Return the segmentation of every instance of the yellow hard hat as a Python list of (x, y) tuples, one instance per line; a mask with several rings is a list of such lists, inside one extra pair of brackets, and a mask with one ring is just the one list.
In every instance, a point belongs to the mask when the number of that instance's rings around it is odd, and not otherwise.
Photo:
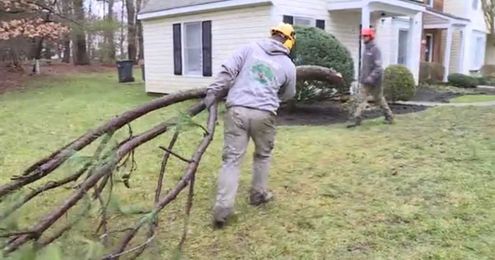
[(294, 27), (290, 24), (284, 23), (280, 23), (280, 24), (276, 26), (271, 29), (271, 34), (273, 35), (276, 33), (280, 33), (286, 37), (287, 39), (284, 44), (284, 46), (291, 50), (295, 44), (295, 40), (296, 40)]

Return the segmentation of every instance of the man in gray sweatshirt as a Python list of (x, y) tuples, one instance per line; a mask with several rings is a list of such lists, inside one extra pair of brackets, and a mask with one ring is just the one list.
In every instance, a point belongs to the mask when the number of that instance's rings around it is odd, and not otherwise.
[(367, 105), (367, 99), (369, 95), (373, 96), (374, 100), (381, 108), (384, 114), (386, 123), (393, 124), (393, 115), (383, 95), (382, 80), (383, 75), (382, 58), (380, 49), (376, 45), (374, 41), (375, 35), (375, 31), (369, 27), (362, 30), (362, 36), (365, 43), (365, 49), (362, 60), (362, 65), (360, 79), (359, 78), (360, 87), (357, 100), (357, 106), (355, 109), (353, 117), (353, 122), (346, 127), (350, 128), (355, 127), (360, 125), (362, 120), (362, 114)]
[(221, 97), (222, 93), (228, 91), (226, 103), (227, 110), (224, 122), (224, 137), (223, 162), (218, 181), (218, 190), (213, 213), (215, 227), (222, 227), (233, 211), (240, 175), (240, 165), (247, 148), (250, 139), (254, 140), (255, 148), (253, 166), (253, 174), (250, 195), (250, 204), (256, 206), (267, 202), (272, 198), (272, 194), (268, 191), (268, 179), (272, 150), (274, 146), (276, 127), (276, 113), (281, 102), (286, 101), (294, 97), (296, 90), (296, 68), (289, 56), (291, 50), (295, 43), (295, 33), (293, 27), (288, 24), (281, 24), (271, 30), (271, 38), (250, 44), (240, 49), (228, 60), (223, 64), (213, 84), (209, 86), (204, 102), (208, 108)]

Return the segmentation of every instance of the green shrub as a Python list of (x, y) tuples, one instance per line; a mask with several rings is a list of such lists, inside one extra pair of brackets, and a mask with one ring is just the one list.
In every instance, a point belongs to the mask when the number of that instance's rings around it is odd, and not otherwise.
[(482, 77), (478, 77), (474, 78), (477, 80), (477, 85), (488, 85), (488, 78)]
[(487, 64), (483, 66), (480, 71), (482, 76), (485, 77), (495, 77), (495, 64)]
[(435, 84), (439, 83), (443, 81), (445, 71), (445, 67), (441, 64), (437, 63), (421, 62), (420, 66), (419, 81), (422, 84), (429, 84), (427, 85)]
[(478, 77), (474, 78), (477, 80), (477, 85), (491, 86), (495, 86), (495, 77), (493, 76), (485, 76), (483, 77)]
[(450, 74), (448, 77), (448, 82), (453, 86), (463, 88), (473, 88), (477, 87), (479, 83), (477, 79), (471, 76), (466, 75), (458, 73), (453, 73), (455, 74)]
[(383, 83), (384, 93), (387, 99), (392, 100), (390, 101), (402, 100), (406, 101), (411, 99), (416, 93), (416, 87), (414, 77), (407, 67), (400, 65), (391, 65), (385, 70), (384, 75)]
[(312, 27), (296, 27), (297, 43), (293, 55), (296, 66), (303, 65), (316, 65), (331, 68), (341, 73), (345, 81), (345, 85), (333, 85), (325, 82), (311, 81), (298, 82), (296, 99), (299, 101), (307, 101), (327, 98), (338, 93), (345, 93), (349, 90), (350, 84), (353, 80), (354, 76), (354, 64), (350, 53), (343, 44), (338, 41), (334, 36), (320, 29)]

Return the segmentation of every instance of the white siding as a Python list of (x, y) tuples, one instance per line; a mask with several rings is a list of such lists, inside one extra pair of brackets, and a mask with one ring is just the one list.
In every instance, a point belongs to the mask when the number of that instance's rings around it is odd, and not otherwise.
[(467, 18), (469, 14), (466, 12), (467, 2), (472, 1), (470, 0), (444, 0), (444, 11), (445, 13), (449, 13), (460, 17)]
[(275, 7), (273, 12), (275, 21), (282, 22), (282, 16), (287, 15), (305, 17), (315, 19), (319, 19), (328, 20), (327, 0), (307, 0), (303, 1), (285, 0), (272, 0)]
[[(444, 0), (444, 11), (453, 15), (465, 18), (470, 19), (471, 23), (470, 24), (471, 29), (486, 32), (487, 28), (485, 23), (483, 10), (482, 9), (481, 2), (478, 2), (478, 9), (473, 9), (472, 0)], [(476, 1), (482, 1), (478, 0)]]
[[(460, 31), (458, 30), (457, 30), (453, 32), (452, 39), (452, 44), (451, 51), (450, 56), (451, 54), (449, 69), (449, 74), (454, 73), (456, 73), (460, 71), (460, 65), (459, 61), (461, 57), (461, 42), (462, 36)], [(446, 35), (444, 32), (442, 35), (442, 42), (445, 43), (446, 39)]]
[(213, 74), (217, 72), (223, 62), (238, 48), (252, 41), (264, 38), (269, 35), (269, 28), (272, 24), (270, 20), (271, 14), (271, 6), (244, 8), (235, 10), (212, 12), (201, 14), (177, 17), (143, 21), (143, 27), (146, 74), (146, 91), (156, 93), (172, 93), (181, 90), (206, 86), (212, 82), (213, 77), (189, 76), (185, 75), (181, 76), (174, 75), (173, 52), (173, 42), (172, 27), (174, 23), (201, 21), (208, 20), (212, 20), (212, 48)]
[(382, 52), (383, 64), (385, 68), (392, 64), (397, 64), (398, 56), (398, 46), (399, 48), (398, 35), (399, 29), (408, 29), (409, 25), (408, 23), (400, 20), (393, 20), (390, 18), (384, 18), (386, 19), (381, 19), (376, 22), (376, 28), (377, 36), (376, 43), (380, 48)]
[(325, 30), (333, 35), (348, 49), (352, 56), (355, 66), (356, 77), (357, 76), (358, 68), (357, 70), (359, 55), (359, 25), (361, 21), (361, 15), (360, 10), (349, 11), (329, 12), (328, 9), (328, 0), (308, 0), (304, 1), (282, 0), (274, 0), (273, 22), (278, 22), (282, 21), (283, 14), (298, 17), (305, 17), (313, 19), (325, 20)]
[[(471, 19), (464, 31), (464, 35), (461, 37), (461, 32), (454, 32), (453, 47), (451, 54), (450, 72), (469, 73), (470, 70), (477, 69), (477, 66), (473, 66), (473, 61), (476, 57), (474, 56), (479, 54), (474, 54), (473, 49), (476, 44), (476, 37), (485, 37), (487, 30), (480, 1), (477, 9), (473, 9), (473, 0), (445, 0), (444, 5), (445, 12), (461, 17)], [(465, 39), (464, 45), (462, 42), (464, 37)]]
[(361, 20), (361, 12), (349, 12), (351, 11), (344, 12), (340, 11), (338, 12), (331, 12), (326, 25), (326, 30), (337, 38), (350, 52), (354, 62), (355, 68), (356, 77), (357, 77), (359, 62), (359, 55), (360, 33), (359, 28)]

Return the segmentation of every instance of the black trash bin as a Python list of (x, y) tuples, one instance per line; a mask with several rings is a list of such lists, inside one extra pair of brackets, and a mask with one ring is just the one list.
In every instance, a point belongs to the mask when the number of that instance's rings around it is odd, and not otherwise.
[(118, 61), (117, 64), (118, 74), (119, 82), (121, 83), (130, 82), (134, 82), (135, 80), (133, 76), (133, 68), (134, 62), (131, 60), (124, 60), (122, 61)]

